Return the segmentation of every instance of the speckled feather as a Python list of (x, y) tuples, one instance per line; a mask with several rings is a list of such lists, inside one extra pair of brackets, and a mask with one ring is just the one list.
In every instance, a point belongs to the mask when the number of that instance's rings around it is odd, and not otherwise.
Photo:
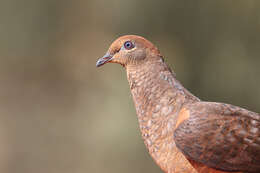
[[(179, 83), (173, 83), (174, 81), (173, 77), (167, 66), (163, 63), (162, 59), (158, 59), (158, 60), (141, 65), (142, 67), (136, 66), (127, 66), (127, 74), (137, 113), (140, 127), (144, 141), (152, 157), (163, 170), (169, 170), (181, 172), (190, 171), (190, 169), (187, 165), (187, 160), (177, 149), (172, 137), (173, 135), (174, 125), (176, 121), (176, 116), (180, 109), (183, 103), (188, 102), (190, 103), (198, 100), (197, 98), (188, 93), (186, 89), (182, 88)], [(176, 159), (175, 163), (176, 166), (172, 167), (173, 159)], [(174, 85), (178, 88), (173, 87)]]
[[(222, 173), (231, 171), (234, 172), (260, 172), (260, 115), (235, 106), (221, 103), (205, 102), (201, 101), (182, 86), (168, 66), (164, 62), (159, 50), (150, 42), (139, 36), (131, 36), (122, 36), (114, 42), (107, 52), (114, 58), (109, 61), (115, 63), (119, 63), (125, 67), (136, 110), (141, 132), (146, 146), (150, 154), (157, 164), (167, 173)], [(127, 51), (121, 48), (125, 41), (132, 41), (135, 46), (134, 50)]]
[(185, 105), (183, 109), (185, 109), (189, 115), (188, 119), (178, 126), (174, 133), (174, 138), (177, 146), (185, 155), (194, 160), (196, 160), (209, 166), (215, 168), (228, 171), (236, 171), (238, 170), (248, 172), (260, 172), (260, 134), (259, 130), (260, 124), (260, 115), (232, 105), (222, 103), (202, 102), (197, 102), (197, 103)]

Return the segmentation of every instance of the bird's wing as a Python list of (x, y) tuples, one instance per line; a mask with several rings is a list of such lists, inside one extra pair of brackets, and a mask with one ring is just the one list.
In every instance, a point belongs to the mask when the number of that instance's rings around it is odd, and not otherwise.
[(186, 157), (197, 162), (202, 163), (210, 167), (226, 171), (231, 171), (260, 172), (260, 114), (255, 113), (232, 105), (220, 103), (206, 102), (198, 102), (196, 103), (190, 104), (183, 107), (179, 114), (174, 133), (174, 138), (176, 145)]

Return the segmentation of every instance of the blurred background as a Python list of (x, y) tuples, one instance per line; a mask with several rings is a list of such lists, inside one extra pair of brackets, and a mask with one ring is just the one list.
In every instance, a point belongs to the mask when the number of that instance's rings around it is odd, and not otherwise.
[(76, 0), (72, 1), (38, 0), (1, 0), (0, 5), (0, 116), (0, 173), (98, 173), (102, 172), (109, 173), (141, 173), (145, 172), (154, 173), (161, 172), (147, 153), (140, 134), (134, 107), (124, 69), (117, 64), (109, 64), (97, 69), (95, 66), (96, 60), (104, 54), (113, 40), (122, 35), (133, 34), (144, 36), (158, 46), (167, 61), (177, 74), (177, 78), (194, 94), (204, 100), (232, 103), (254, 111), (260, 112), (260, 1), (254, 0), (239, 0), (233, 1), (221, 0), (215, 1), (171, 0), (159, 1), (145, 0), (141, 1), (137, 0), (126, 1), (118, 0)]

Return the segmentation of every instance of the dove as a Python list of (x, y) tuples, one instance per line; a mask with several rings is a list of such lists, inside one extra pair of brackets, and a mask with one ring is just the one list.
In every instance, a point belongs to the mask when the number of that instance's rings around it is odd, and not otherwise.
[(164, 61), (164, 59), (157, 47), (143, 37), (134, 35), (127, 35), (120, 37), (113, 42), (104, 56), (97, 61), (96, 66), (99, 67), (108, 63), (116, 63), (121, 65), (125, 68), (138, 119), (140, 130), (145, 144), (152, 158), (163, 171), (167, 173), (213, 173), (236, 172), (244, 172), (255, 173), (260, 172), (260, 114), (233, 105), (222, 103), (202, 101), (186, 89), (176, 78), (175, 74)]

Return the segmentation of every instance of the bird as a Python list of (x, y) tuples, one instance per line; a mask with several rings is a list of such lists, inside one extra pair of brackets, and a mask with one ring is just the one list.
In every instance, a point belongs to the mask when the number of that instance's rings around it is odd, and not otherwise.
[(140, 129), (144, 142), (149, 153), (158, 166), (166, 173), (225, 173), (230, 172), (243, 173), (260, 173), (260, 114), (229, 104), (205, 101), (201, 100), (190, 92), (176, 79), (176, 75), (165, 62), (159, 50), (154, 44), (143, 37), (135, 35), (126, 35), (120, 37), (113, 42), (104, 56), (96, 61), (96, 66), (99, 67), (107, 63), (116, 63), (122, 65), (125, 69), (135, 107)]

